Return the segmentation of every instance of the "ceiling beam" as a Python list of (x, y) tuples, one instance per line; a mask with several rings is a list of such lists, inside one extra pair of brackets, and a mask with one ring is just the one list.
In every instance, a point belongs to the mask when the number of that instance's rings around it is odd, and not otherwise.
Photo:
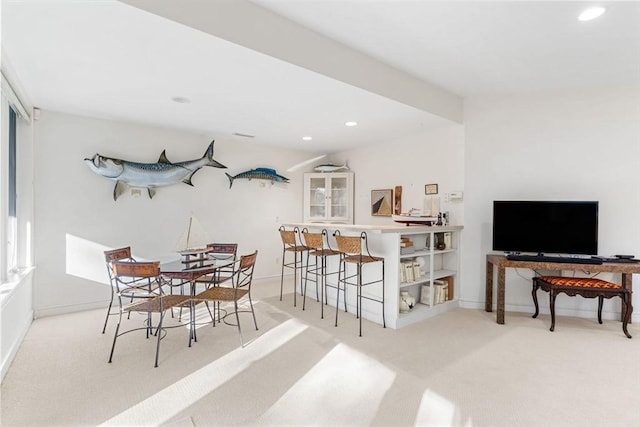
[(122, 2), (253, 50), (307, 69), (337, 80), (461, 124), (463, 117), (463, 102), (461, 98), (440, 88), (311, 30), (246, 0), (119, 0)]

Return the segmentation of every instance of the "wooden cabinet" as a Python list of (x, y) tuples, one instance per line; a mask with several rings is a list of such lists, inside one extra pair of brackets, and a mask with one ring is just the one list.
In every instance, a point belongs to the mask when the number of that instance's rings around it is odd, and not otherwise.
[(304, 176), (304, 222), (325, 222), (353, 224), (353, 200), (354, 176), (352, 172), (346, 172), (342, 173), (306, 173)]

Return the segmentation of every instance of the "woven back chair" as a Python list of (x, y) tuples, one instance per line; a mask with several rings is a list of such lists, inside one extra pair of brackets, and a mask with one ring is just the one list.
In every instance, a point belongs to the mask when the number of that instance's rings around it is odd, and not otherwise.
[[(306, 266), (304, 278), (303, 301), (303, 310), (305, 310), (306, 304), (306, 298), (307, 284), (309, 280), (314, 281), (316, 286), (316, 300), (321, 302), (321, 318), (324, 318), (324, 304), (326, 304), (326, 286), (337, 288), (338, 287), (327, 284), (327, 277), (333, 274), (337, 274), (337, 271), (330, 273), (327, 270), (327, 257), (340, 255), (340, 252), (331, 249), (327, 238), (328, 234), (326, 228), (320, 232), (309, 232), (305, 230), (302, 233), (304, 244), (308, 249)], [(315, 263), (311, 264), (309, 260), (310, 257), (314, 257)]]
[[(244, 346), (243, 338), (239, 316), (239, 312), (248, 312), (249, 310), (239, 310), (238, 304), (241, 299), (246, 297), (248, 299), (250, 310), (252, 314), (255, 327), (258, 330), (257, 322), (251, 298), (251, 288), (254, 269), (258, 253), (257, 249), (254, 253), (246, 255), (242, 255), (236, 265), (231, 281), (234, 287), (211, 287), (198, 294), (192, 299), (196, 304), (202, 302), (213, 302), (215, 307), (215, 303), (224, 302), (233, 302), (237, 328), (240, 336), (241, 346)], [(231, 324), (226, 321), (226, 317), (230, 316), (233, 313), (227, 313), (224, 319), (225, 323)], [(211, 317), (215, 318), (215, 315)]]
[[(146, 262), (126, 262), (116, 261), (112, 263), (115, 282), (118, 289), (125, 288), (135, 301), (125, 307), (120, 303), (119, 319), (116, 328), (108, 363), (112, 362), (116, 343), (118, 337), (130, 332), (145, 329), (147, 339), (154, 333), (157, 337), (155, 361), (155, 368), (158, 364), (160, 341), (164, 333), (162, 324), (166, 310), (189, 303), (189, 296), (173, 295), (165, 295), (161, 294), (162, 286), (162, 279), (160, 273), (160, 261)], [(147, 314), (143, 326), (127, 330), (123, 332), (120, 331), (122, 316), (124, 312), (141, 312)], [(154, 332), (152, 313), (159, 313), (159, 319)]]
[[(300, 270), (300, 293), (303, 294), (302, 276), (302, 270), (304, 267), (303, 257), (304, 253), (309, 251), (309, 248), (302, 244), (300, 237), (300, 231), (296, 226), (292, 230), (288, 230), (282, 225), (279, 230), (283, 246), (282, 259), (281, 278), (280, 301), (282, 301), (283, 290), (284, 272), (285, 268), (293, 269), (294, 273), (294, 308), (297, 303), (296, 294), (297, 294), (298, 270)], [(294, 258), (291, 260), (291, 255)]]
[[(211, 258), (218, 260), (229, 260), (233, 261), (236, 259), (238, 244), (236, 243), (211, 243), (206, 245), (209, 250), (208, 255)], [(230, 279), (233, 273), (233, 266), (231, 263), (228, 267), (222, 267), (216, 271), (215, 275), (206, 275), (196, 279), (196, 282), (201, 283), (206, 283), (208, 288), (211, 285), (217, 286)]]
[(119, 312), (112, 312), (113, 301), (118, 291), (116, 286), (112, 263), (116, 261), (126, 261), (131, 262), (135, 261), (131, 254), (131, 247), (124, 247), (116, 249), (104, 251), (105, 263), (111, 288), (111, 295), (103, 327), (102, 333), (105, 333), (108, 321), (111, 315), (117, 315)]
[[(359, 336), (362, 336), (362, 300), (364, 299), (376, 302), (381, 303), (382, 307), (382, 313), (383, 327), (386, 327), (385, 315), (384, 298), (385, 289), (384, 284), (384, 257), (373, 256), (369, 251), (367, 235), (364, 231), (358, 236), (342, 236), (338, 230), (334, 234), (336, 240), (337, 248), (341, 255), (340, 263), (338, 273), (338, 283), (336, 305), (336, 316), (335, 327), (338, 323), (338, 313), (340, 289), (340, 285), (343, 284), (344, 301), (345, 311), (347, 311), (347, 306), (346, 302), (347, 298), (347, 285), (355, 286), (357, 290), (356, 301), (356, 317), (359, 318)], [(381, 274), (379, 279), (370, 280), (365, 282), (362, 275), (363, 265), (368, 265), (380, 262), (381, 268)], [(363, 295), (363, 289), (361, 288), (381, 282), (381, 291), (378, 297), (370, 295)], [(355, 273), (348, 275), (347, 264), (356, 266)]]

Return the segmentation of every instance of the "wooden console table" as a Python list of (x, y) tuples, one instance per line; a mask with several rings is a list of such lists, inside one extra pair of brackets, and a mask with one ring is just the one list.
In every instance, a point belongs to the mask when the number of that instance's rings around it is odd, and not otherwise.
[[(589, 271), (590, 272), (597, 272), (620, 273), (622, 278), (621, 283), (623, 287), (632, 291), (632, 274), (640, 274), (640, 263), (615, 263), (609, 262), (601, 264), (589, 264), (567, 263), (524, 261), (509, 260), (503, 255), (491, 255), (487, 255), (486, 276), (486, 290), (485, 311), (489, 312), (493, 312), (493, 290), (494, 266), (498, 268), (497, 312), (496, 320), (498, 324), (505, 324), (505, 272), (506, 268), (527, 268), (535, 270)], [(625, 312), (626, 308), (621, 303), (621, 319), (624, 319)]]

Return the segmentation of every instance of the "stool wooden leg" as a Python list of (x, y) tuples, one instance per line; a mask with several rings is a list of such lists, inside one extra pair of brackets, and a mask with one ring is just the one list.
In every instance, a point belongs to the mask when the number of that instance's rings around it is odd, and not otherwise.
[(537, 291), (539, 287), (539, 286), (536, 280), (535, 279), (533, 280), (532, 295), (535, 308), (535, 312), (532, 317), (535, 318), (538, 316), (539, 312), (539, 306), (537, 296)]
[(629, 338), (633, 338), (628, 331), (627, 326), (630, 321), (633, 308), (631, 302), (631, 294), (626, 294), (621, 296), (622, 302), (625, 308), (625, 315), (623, 321), (623, 333)]
[(556, 295), (552, 287), (550, 290), (550, 306), (551, 320), (551, 324), (550, 331), (554, 331), (555, 325), (555, 305)]
[(599, 296), (598, 299), (598, 320), (599, 324), (602, 324), (602, 313), (603, 303), (604, 299), (603, 296)]

